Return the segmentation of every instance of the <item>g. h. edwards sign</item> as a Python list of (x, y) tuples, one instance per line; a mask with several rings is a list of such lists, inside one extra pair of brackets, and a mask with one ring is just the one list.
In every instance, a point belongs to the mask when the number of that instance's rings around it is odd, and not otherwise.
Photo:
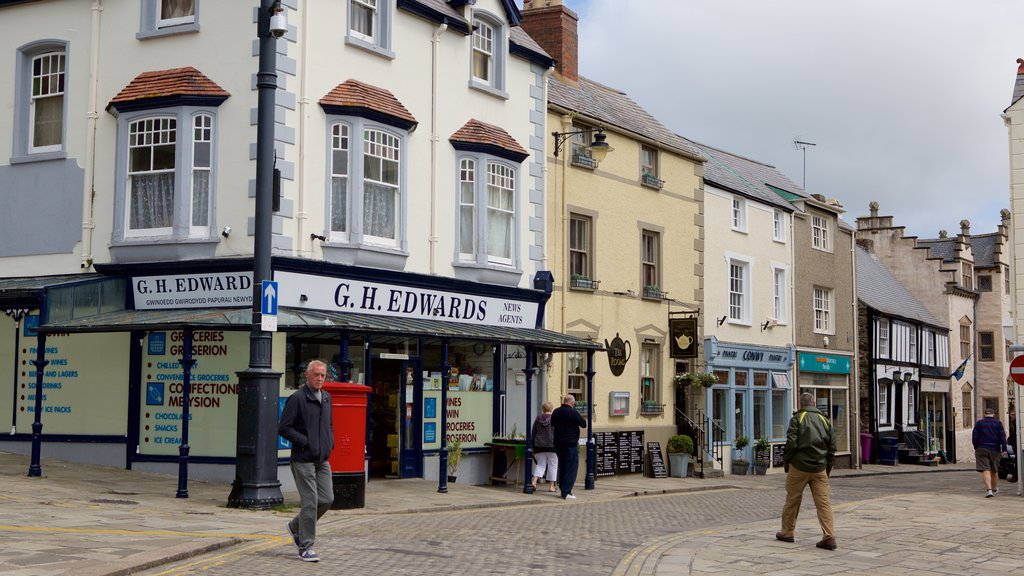
[[(536, 328), (538, 304), (531, 302), (426, 289), (366, 281), (335, 278), (278, 271), (274, 277), (279, 283), (279, 305), (284, 306), (418, 319), (432, 319), (454, 322), (506, 327)], [(301, 295), (307, 296), (307, 301), (301, 302)]]

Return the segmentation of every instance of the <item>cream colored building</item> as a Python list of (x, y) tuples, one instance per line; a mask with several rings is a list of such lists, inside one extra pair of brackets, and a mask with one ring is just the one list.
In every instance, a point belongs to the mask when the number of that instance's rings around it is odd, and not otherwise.
[[(547, 398), (555, 402), (567, 392), (576, 396), (578, 409), (585, 405), (592, 407), (595, 432), (643, 431), (645, 441), (664, 441), (677, 430), (675, 373), (695, 368), (693, 360), (671, 358), (670, 318), (691, 317), (695, 322), (701, 309), (703, 269), (702, 156), (688, 141), (675, 135), (623, 93), (578, 75), (576, 68), (576, 14), (557, 1), (523, 11), (523, 27), (559, 63), (548, 84), (548, 132), (546, 146), (548, 265), (556, 280), (547, 315), (548, 329), (602, 343), (609, 351), (595, 357), (593, 388), (588, 390), (584, 355), (571, 353), (555, 357), (548, 370)], [(601, 130), (612, 150), (598, 162), (587, 147)], [(697, 354), (696, 332), (692, 332), (691, 354)]]

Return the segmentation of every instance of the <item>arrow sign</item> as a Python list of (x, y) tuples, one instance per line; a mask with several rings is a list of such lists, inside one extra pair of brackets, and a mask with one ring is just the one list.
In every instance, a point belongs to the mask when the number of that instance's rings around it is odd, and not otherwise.
[(277, 331), (278, 297), (278, 282), (267, 280), (262, 281), (261, 302), (261, 330), (270, 332)]

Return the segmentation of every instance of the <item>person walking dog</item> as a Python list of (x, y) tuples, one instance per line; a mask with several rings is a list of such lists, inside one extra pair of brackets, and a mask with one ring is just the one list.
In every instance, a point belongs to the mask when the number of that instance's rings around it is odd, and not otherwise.
[(787, 495), (782, 514), (782, 529), (775, 534), (777, 539), (786, 542), (795, 542), (794, 534), (804, 488), (809, 484), (823, 537), (815, 546), (827, 550), (836, 550), (837, 546), (834, 530), (834, 519), (829, 497), (829, 476), (833, 467), (836, 444), (831, 421), (815, 407), (814, 395), (804, 392), (800, 396), (801, 409), (790, 419), (783, 459), (787, 475), (785, 484)]
[(279, 434), (292, 443), (290, 466), (300, 498), (301, 506), (296, 516), (288, 522), (287, 529), (299, 551), (298, 555), (301, 560), (308, 562), (319, 562), (319, 557), (312, 547), (316, 537), (316, 523), (330, 508), (333, 502), (332, 472), (327, 459), (334, 446), (331, 395), (322, 389), (326, 379), (327, 369), (325, 363), (319, 360), (311, 360), (306, 369), (306, 384), (294, 392), (286, 401), (279, 424)]

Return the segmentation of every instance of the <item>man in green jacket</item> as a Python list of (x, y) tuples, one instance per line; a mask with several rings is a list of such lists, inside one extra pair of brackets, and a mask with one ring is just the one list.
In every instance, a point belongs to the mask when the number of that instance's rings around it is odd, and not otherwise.
[(782, 515), (782, 530), (776, 533), (776, 539), (786, 542), (795, 542), (794, 533), (804, 488), (810, 486), (823, 536), (816, 547), (834, 551), (837, 547), (834, 531), (834, 520), (829, 498), (829, 476), (833, 466), (836, 447), (832, 424), (815, 406), (814, 395), (804, 392), (800, 396), (801, 408), (790, 420), (783, 460), (787, 473), (786, 484), (787, 496)]

